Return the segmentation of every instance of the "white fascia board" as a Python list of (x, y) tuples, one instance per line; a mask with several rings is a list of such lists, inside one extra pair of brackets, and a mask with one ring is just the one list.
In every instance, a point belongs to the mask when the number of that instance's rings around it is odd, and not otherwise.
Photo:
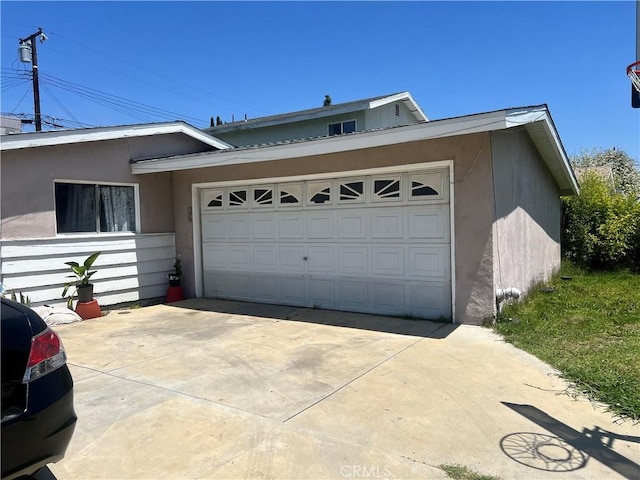
[(415, 101), (409, 92), (403, 92), (376, 100), (369, 103), (369, 108), (373, 109), (390, 103), (402, 101), (418, 121), (428, 121), (428, 119), (420, 107)]
[(183, 122), (170, 122), (172, 123), (93, 128), (89, 129), (52, 131), (7, 135), (3, 135), (0, 141), (0, 150), (3, 151), (51, 146), (135, 137), (157, 135), (181, 133), (189, 136), (201, 142), (222, 150), (232, 148), (231, 145), (205, 133)]
[[(508, 112), (506, 118), (508, 127), (526, 126), (529, 134), (547, 163), (551, 171), (555, 174), (562, 172), (563, 178), (557, 178), (559, 184), (565, 192), (571, 191), (576, 195), (579, 191), (579, 187), (567, 156), (562, 145), (560, 138), (551, 118), (549, 111), (546, 106), (538, 106), (524, 109), (514, 109)], [(544, 141), (538, 143), (535, 130), (537, 125), (541, 125), (544, 132)]]
[(350, 135), (327, 137), (320, 139), (288, 144), (245, 149), (231, 150), (224, 152), (207, 152), (199, 154), (177, 156), (171, 158), (140, 161), (132, 164), (132, 174), (152, 173), (218, 166), (270, 161), (350, 151), (465, 134), (476, 133), (507, 128), (505, 118), (505, 110), (488, 113), (411, 125), (391, 129), (359, 133)]

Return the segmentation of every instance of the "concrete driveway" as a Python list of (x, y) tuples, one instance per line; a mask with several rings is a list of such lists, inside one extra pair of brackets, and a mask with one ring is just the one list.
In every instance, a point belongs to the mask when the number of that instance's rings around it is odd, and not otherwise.
[(549, 366), (501, 341), (487, 329), (320, 310), (197, 299), (174, 304), (111, 312), (102, 318), (56, 327), (64, 342), (74, 377), (78, 425), (65, 459), (50, 468), (58, 479), (143, 479), (272, 478), (276, 479), (365, 478), (447, 478), (440, 464), (460, 464), (478, 472), (506, 479), (569, 478), (573, 479), (640, 478), (640, 427), (629, 422), (619, 424), (602, 408), (567, 394), (567, 386)]

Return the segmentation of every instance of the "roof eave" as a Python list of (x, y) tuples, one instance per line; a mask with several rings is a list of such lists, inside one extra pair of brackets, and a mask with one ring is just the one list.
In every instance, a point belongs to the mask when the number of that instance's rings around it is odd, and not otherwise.
[(219, 150), (230, 149), (231, 145), (208, 134), (182, 121), (174, 122), (94, 128), (24, 133), (5, 135), (0, 139), (0, 151), (18, 150), (19, 149), (44, 147), (125, 138), (178, 133), (184, 134)]
[(177, 156), (163, 159), (152, 159), (132, 164), (132, 173), (139, 174), (183, 170), (216, 166), (279, 160), (289, 158), (297, 158), (355, 150), (459, 135), (494, 131), (524, 126), (558, 184), (561, 195), (570, 195), (579, 193), (578, 184), (546, 105), (537, 106), (509, 109), (433, 121), (406, 126), (339, 136), (327, 137), (294, 143), (258, 147), (251, 149), (233, 149), (226, 151)]

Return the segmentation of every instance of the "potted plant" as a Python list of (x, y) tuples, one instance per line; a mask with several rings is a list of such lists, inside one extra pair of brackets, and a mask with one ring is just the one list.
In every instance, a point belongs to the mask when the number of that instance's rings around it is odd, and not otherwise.
[(168, 276), (170, 287), (180, 287), (180, 280), (182, 273), (181, 261), (179, 257), (176, 257), (174, 264), (174, 272), (168, 274)]
[[(73, 299), (76, 291), (78, 295), (78, 303), (85, 303), (93, 301), (93, 284), (89, 283), (90, 278), (96, 271), (90, 271), (90, 269), (101, 252), (95, 252), (86, 259), (81, 266), (78, 262), (69, 261), (64, 263), (70, 267), (73, 274), (67, 277), (75, 279), (65, 284), (62, 294), (63, 298), (67, 298), (67, 305), (71, 310), (73, 303)], [(69, 294), (68, 294), (70, 287), (74, 287)]]

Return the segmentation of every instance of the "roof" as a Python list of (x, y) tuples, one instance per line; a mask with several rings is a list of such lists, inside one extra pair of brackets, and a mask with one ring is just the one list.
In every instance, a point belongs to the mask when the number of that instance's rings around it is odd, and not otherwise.
[(44, 132), (32, 132), (4, 135), (0, 137), (0, 151), (4, 151), (20, 149), (59, 145), (134, 137), (170, 134), (184, 134), (219, 150), (231, 148), (229, 144), (210, 135), (182, 121), (169, 122), (92, 128), (43, 131)]
[(414, 116), (418, 122), (424, 122), (428, 121), (427, 117), (422, 111), (409, 92), (401, 92), (395, 94), (380, 96), (343, 103), (276, 115), (268, 116), (228, 123), (205, 129), (203, 131), (213, 134), (239, 130), (265, 127), (343, 114), (372, 109), (394, 102), (404, 102), (408, 109)]
[(495, 131), (518, 127), (525, 128), (559, 186), (561, 195), (569, 195), (579, 192), (578, 184), (546, 104), (526, 107), (517, 107), (501, 110), (431, 121), (424, 123), (372, 130), (328, 137), (319, 137), (254, 146), (239, 147), (215, 152), (206, 152), (145, 160), (132, 162), (132, 173), (139, 174), (190, 169), (207, 167), (250, 163), (335, 153), (459, 135)]

